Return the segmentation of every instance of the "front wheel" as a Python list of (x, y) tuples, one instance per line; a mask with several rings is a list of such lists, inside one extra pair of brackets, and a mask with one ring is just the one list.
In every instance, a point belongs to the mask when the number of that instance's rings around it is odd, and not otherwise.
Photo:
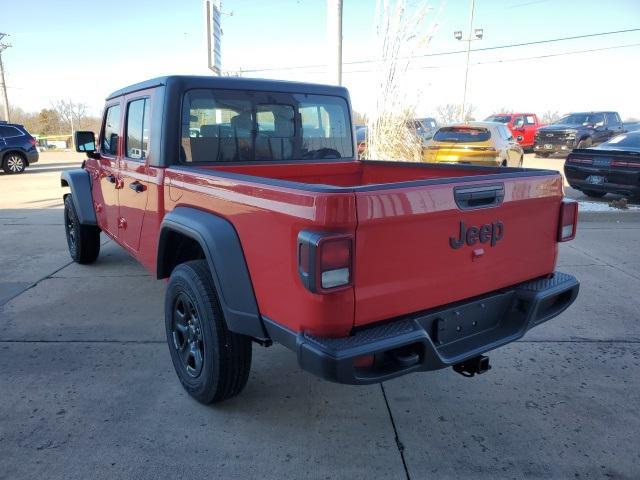
[(25, 171), (27, 163), (23, 155), (16, 153), (10, 153), (4, 158), (3, 165), (3, 169), (5, 173), (10, 174), (15, 174), (22, 173)]
[(592, 139), (590, 138), (586, 138), (581, 140), (580, 140), (576, 148), (579, 149), (584, 149), (588, 148), (592, 146)]
[(80, 224), (76, 212), (71, 195), (67, 195), (64, 199), (64, 223), (67, 242), (70, 255), (75, 262), (82, 264), (88, 264), (93, 262), (97, 259), (100, 249), (100, 229), (95, 226)]
[(247, 383), (251, 366), (252, 352), (252, 342), (249, 337), (231, 332), (227, 328), (219, 303), (212, 277), (206, 260), (195, 260), (178, 265), (171, 274), (165, 296), (165, 329), (172, 362), (180, 381), (187, 392), (201, 403), (206, 404), (223, 401), (239, 394)]

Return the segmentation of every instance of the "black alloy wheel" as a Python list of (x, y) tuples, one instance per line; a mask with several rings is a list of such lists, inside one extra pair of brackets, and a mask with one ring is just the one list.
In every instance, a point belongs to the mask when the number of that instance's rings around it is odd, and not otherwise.
[(202, 373), (204, 354), (204, 344), (200, 316), (194, 303), (184, 291), (176, 297), (172, 314), (172, 327), (171, 331), (173, 340), (173, 346), (186, 373), (192, 378), (196, 378)]

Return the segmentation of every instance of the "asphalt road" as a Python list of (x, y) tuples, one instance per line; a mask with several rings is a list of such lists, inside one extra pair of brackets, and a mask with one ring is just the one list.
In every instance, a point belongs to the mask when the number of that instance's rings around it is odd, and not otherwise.
[(203, 407), (185, 394), (174, 373), (164, 338), (162, 309), (164, 282), (156, 281), (113, 243), (105, 240), (99, 261), (89, 267), (71, 264), (64, 237), (59, 171), (79, 163), (76, 154), (43, 154), (43, 162), (19, 177), (0, 174), (0, 381), (0, 479), (203, 478), (425, 479), (570, 478), (640, 478), (640, 215), (628, 212), (583, 216), (576, 241), (561, 246), (559, 269), (576, 275), (583, 285), (576, 304), (561, 316), (529, 333), (523, 340), (491, 353), (492, 371), (469, 380), (448, 370), (407, 376), (381, 385), (354, 387), (330, 384), (299, 370), (293, 354), (281, 347), (255, 348), (252, 375), (244, 394), (219, 406)]

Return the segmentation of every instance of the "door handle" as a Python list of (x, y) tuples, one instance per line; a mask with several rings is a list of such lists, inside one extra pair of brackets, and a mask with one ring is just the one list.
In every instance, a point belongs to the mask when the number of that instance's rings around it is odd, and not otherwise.
[(139, 193), (143, 192), (145, 189), (144, 185), (137, 181), (135, 181), (129, 184), (129, 188), (133, 190), (134, 192)]

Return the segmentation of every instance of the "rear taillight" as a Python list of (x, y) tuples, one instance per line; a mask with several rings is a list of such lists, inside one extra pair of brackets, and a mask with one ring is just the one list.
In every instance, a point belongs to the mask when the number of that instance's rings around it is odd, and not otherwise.
[(628, 161), (616, 160), (612, 160), (611, 162), (611, 166), (621, 167), (632, 168), (640, 168), (640, 162), (638, 161)]
[(37, 140), (34, 138), (29, 138), (29, 143), (35, 146), (37, 144)]
[(560, 221), (558, 231), (558, 242), (564, 242), (569, 241), (575, 238), (577, 226), (578, 214), (578, 202), (571, 200), (563, 199), (561, 204), (560, 213)]
[(303, 231), (298, 236), (297, 246), (298, 268), (299, 275), (306, 288), (315, 293), (328, 293), (350, 286), (352, 281), (353, 238), (349, 235)]
[(574, 157), (570, 155), (569, 156), (566, 161), (566, 163), (587, 164), (593, 164), (593, 159), (588, 157), (587, 158), (583, 157)]

